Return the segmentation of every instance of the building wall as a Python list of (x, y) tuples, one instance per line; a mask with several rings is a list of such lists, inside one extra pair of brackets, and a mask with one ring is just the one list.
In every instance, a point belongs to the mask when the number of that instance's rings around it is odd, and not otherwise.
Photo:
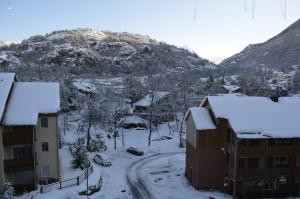
[(222, 150), (222, 146), (221, 142), (222, 138), (221, 133), (217, 130), (212, 130), (206, 131), (199, 132), (198, 137), (198, 167), (198, 171), (199, 179), (198, 184), (199, 188), (206, 189), (212, 188), (219, 190), (223, 190), (223, 182), (225, 175), (225, 155)]
[(197, 180), (198, 172), (197, 174), (198, 169), (197, 168), (197, 151), (196, 147), (197, 143), (197, 132), (195, 124), (191, 114), (190, 114), (187, 119), (186, 122), (187, 122), (186, 129), (186, 176), (188, 180), (189, 180), (193, 187), (198, 188), (198, 184)]
[(187, 178), (194, 188), (198, 189), (198, 166), (197, 162), (198, 158), (198, 154), (196, 148), (195, 148), (188, 142), (186, 142), (186, 176)]
[[(36, 156), (36, 173), (38, 181), (42, 179), (42, 168), (45, 166), (49, 166), (49, 178), (58, 179), (59, 179), (60, 175), (59, 161), (58, 150), (58, 129), (57, 116), (40, 116), (38, 119), (38, 125), (36, 126), (36, 130), (35, 134), (36, 138), (35, 146)], [(48, 128), (42, 127), (41, 126), (41, 118), (48, 118)], [(45, 152), (46, 151), (42, 151), (42, 142), (48, 142), (49, 151)]]
[(190, 113), (186, 121), (186, 141), (190, 143), (194, 148), (197, 148), (197, 132), (195, 124), (191, 114)]
[(186, 129), (187, 134), (186, 137), (186, 176), (194, 188), (199, 189), (207, 189), (211, 188), (219, 190), (223, 188), (223, 182), (225, 175), (225, 155), (222, 150), (224, 137), (220, 131), (216, 130), (205, 130), (197, 131), (192, 115), (189, 115), (186, 121), (187, 122)]
[(4, 152), (2, 140), (2, 128), (0, 125), (0, 192), (2, 192), (4, 181), (5, 183), (4, 168), (3, 162), (4, 156)]

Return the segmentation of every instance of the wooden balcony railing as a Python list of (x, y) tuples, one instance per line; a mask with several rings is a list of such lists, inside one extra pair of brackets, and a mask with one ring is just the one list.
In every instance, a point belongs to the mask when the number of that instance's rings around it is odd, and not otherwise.
[(275, 168), (274, 170), (272, 169), (247, 169), (247, 171), (244, 169), (238, 169), (238, 171), (237, 173), (239, 177), (265, 177), (282, 176), (293, 176), (298, 174), (299, 172), (300, 174), (300, 168)]
[(33, 133), (31, 132), (3, 132), (2, 135), (3, 141), (3, 145), (6, 146), (12, 145), (27, 144), (32, 144), (33, 142)]
[(34, 162), (33, 159), (13, 159), (9, 160), (4, 160), (4, 171), (7, 172), (21, 171), (28, 170), (33, 170), (34, 166)]
[(300, 147), (290, 146), (280, 146), (276, 147), (267, 147), (269, 148), (263, 147), (239, 147), (238, 152), (239, 156), (251, 157), (268, 156), (287, 156), (299, 154), (300, 150)]

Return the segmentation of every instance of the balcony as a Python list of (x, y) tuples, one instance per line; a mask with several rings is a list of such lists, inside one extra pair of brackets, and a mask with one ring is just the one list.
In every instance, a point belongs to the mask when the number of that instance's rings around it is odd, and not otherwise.
[(23, 171), (28, 170), (33, 170), (34, 166), (34, 162), (33, 159), (13, 159), (9, 160), (4, 160), (4, 171), (7, 172)]
[(31, 132), (3, 132), (2, 135), (3, 141), (3, 145), (6, 146), (14, 145), (27, 144), (32, 144), (33, 142), (33, 133)]
[(278, 168), (272, 169), (248, 169), (247, 170), (243, 169), (238, 169), (238, 173), (237, 171), (238, 176), (243, 177), (265, 177), (282, 176), (294, 176), (300, 173), (300, 168)]
[(298, 152), (300, 151), (299, 147), (291, 146), (278, 146), (276, 147), (239, 147), (238, 152), (239, 156), (248, 157), (271, 156), (289, 156), (299, 154)]

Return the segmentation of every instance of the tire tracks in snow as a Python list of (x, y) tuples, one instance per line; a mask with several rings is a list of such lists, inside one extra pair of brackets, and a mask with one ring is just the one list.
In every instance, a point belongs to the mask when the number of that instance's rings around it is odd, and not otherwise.
[(147, 156), (139, 159), (131, 163), (126, 169), (126, 177), (127, 183), (131, 191), (133, 198), (134, 199), (155, 199), (155, 197), (147, 187), (145, 181), (141, 172), (142, 167), (151, 162), (158, 159), (167, 157), (183, 153), (185, 152), (169, 152), (167, 153), (159, 153)]

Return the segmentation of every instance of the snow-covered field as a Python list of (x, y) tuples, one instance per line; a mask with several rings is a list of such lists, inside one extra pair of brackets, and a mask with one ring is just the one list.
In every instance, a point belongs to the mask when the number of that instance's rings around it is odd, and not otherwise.
[[(93, 153), (89, 153), (90, 160), (93, 163), (94, 171), (89, 178), (89, 185), (96, 185), (101, 175), (103, 180), (103, 185), (101, 191), (90, 196), (87, 198), (119, 199), (142, 198), (167, 198), (176, 199), (187, 198), (191, 199), (196, 198), (208, 198), (212, 196), (216, 198), (229, 198), (231, 197), (218, 192), (198, 191), (193, 188), (186, 179), (184, 175), (185, 165), (185, 150), (178, 147), (178, 136), (170, 131), (167, 124), (162, 124), (153, 133), (152, 141), (165, 135), (174, 138), (167, 140), (153, 141), (149, 148), (147, 144), (148, 134), (148, 130), (124, 130), (124, 146), (120, 136), (117, 141), (117, 150), (113, 150), (113, 139), (105, 138), (108, 148), (106, 152), (100, 154), (113, 163), (111, 167), (101, 167), (92, 161)], [(72, 169), (70, 163), (72, 157), (69, 151), (67, 143), (71, 143), (75, 141), (78, 136), (77, 131), (77, 127), (78, 123), (75, 116), (69, 118), (69, 128), (64, 134), (61, 128), (61, 134), (64, 145), (60, 150), (61, 171), (62, 179), (69, 179), (80, 175), (83, 171), (79, 169)], [(86, 198), (86, 196), (79, 196), (79, 192), (86, 189), (86, 179), (78, 186), (73, 186), (59, 190), (55, 190), (42, 194), (37, 194), (34, 198), (49, 199)], [(137, 147), (145, 152), (144, 156), (135, 156), (125, 152), (129, 146)], [(99, 132), (99, 129), (93, 129), (93, 132)], [(28, 194), (19, 198), (28, 198)]]

